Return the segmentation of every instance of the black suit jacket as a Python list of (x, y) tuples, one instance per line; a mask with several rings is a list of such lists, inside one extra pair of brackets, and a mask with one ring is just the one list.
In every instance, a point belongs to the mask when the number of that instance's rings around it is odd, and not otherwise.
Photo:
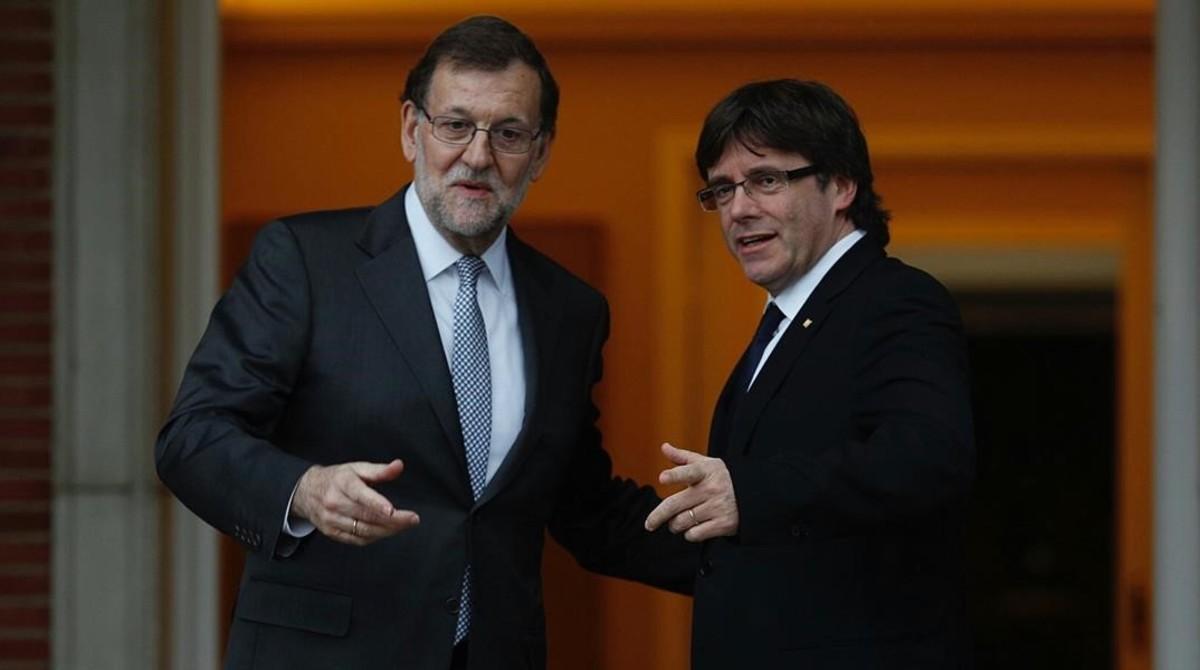
[[(187, 369), (173, 410), (157, 441), (159, 476), (190, 509), (221, 531), (236, 537), (249, 549), (227, 652), (226, 668), (391, 668), (445, 670), (449, 663), (461, 578), (468, 559), (474, 574), (471, 661), (472, 668), (543, 668), (546, 659), (540, 567), (546, 528), (589, 569), (681, 591), (690, 590), (697, 553), (667, 533), (646, 534), (641, 523), (658, 500), (651, 490), (611, 476), (611, 460), (601, 448), (591, 390), (601, 375), (601, 350), (608, 333), (608, 306), (598, 293), (509, 233), (508, 244), (526, 365), (525, 422), (512, 450), (477, 502), (472, 500), (450, 375), (404, 210), (403, 191), (377, 208), (307, 214), (275, 221), (260, 232), (248, 261), (220, 303)], [(378, 489), (397, 507), (420, 513), (419, 527), (362, 548), (331, 541), (317, 532), (298, 542), (280, 530), (294, 484), (310, 465), (359, 461), (385, 462), (403, 458), (406, 472)]]
[(747, 394), (726, 385), (714, 413), (709, 452), (724, 459), (731, 473), (740, 513), (739, 535), (707, 542), (695, 587), (693, 655), (694, 668), (917, 669), (961, 668), (969, 662), (968, 637), (964, 629), (959, 533), (963, 505), (974, 476), (974, 454), (965, 349), (957, 310), (944, 288), (928, 275), (887, 257), (878, 241), (869, 235), (854, 245), (825, 276), (781, 339)]

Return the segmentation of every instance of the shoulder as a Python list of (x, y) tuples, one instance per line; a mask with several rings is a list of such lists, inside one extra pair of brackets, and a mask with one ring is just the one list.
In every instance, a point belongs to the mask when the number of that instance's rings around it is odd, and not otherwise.
[(366, 220), (373, 208), (357, 208), (308, 212), (284, 216), (269, 222), (257, 232), (250, 254), (250, 258), (269, 263), (284, 262), (297, 262), (306, 265), (325, 259), (331, 262), (359, 258), (362, 252), (358, 249), (357, 242), (361, 235)]
[(875, 263), (864, 275), (859, 294), (862, 307), (860, 327), (867, 340), (873, 342), (895, 336), (912, 335), (929, 331), (961, 333), (962, 321), (959, 310), (953, 298), (944, 285), (929, 273), (909, 265), (894, 257), (886, 257)]
[(352, 208), (306, 212), (282, 217), (272, 222), (268, 227), (275, 226), (285, 229), (300, 241), (327, 241), (333, 239), (356, 239), (371, 212), (375, 208), (369, 207)]
[(872, 293), (882, 299), (901, 299), (918, 297), (951, 302), (950, 293), (940, 281), (926, 271), (907, 264), (895, 257), (887, 256), (872, 266), (865, 275)]

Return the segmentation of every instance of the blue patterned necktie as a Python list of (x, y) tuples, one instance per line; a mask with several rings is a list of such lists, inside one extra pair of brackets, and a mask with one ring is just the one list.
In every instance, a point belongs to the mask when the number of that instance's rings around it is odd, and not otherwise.
[[(491, 377), (486, 329), (477, 300), (477, 279), (486, 267), (483, 261), (475, 256), (463, 256), (456, 263), (459, 280), (459, 286), (453, 309), (452, 378), (464, 443), (468, 473), (474, 500), (478, 500), (485, 484), (491, 433)], [(471, 616), (471, 565), (468, 561), (463, 577), (459, 610), (455, 634), (455, 643), (462, 641), (469, 633)]]

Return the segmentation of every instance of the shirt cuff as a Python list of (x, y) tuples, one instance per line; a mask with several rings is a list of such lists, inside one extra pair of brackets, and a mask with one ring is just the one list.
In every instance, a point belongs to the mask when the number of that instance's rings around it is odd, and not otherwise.
[(292, 503), (300, 482), (297, 482), (288, 501), (282, 526), (283, 532), (291, 537), (300, 538), (306, 537), (315, 530), (315, 525), (308, 520), (297, 517), (292, 517), (291, 512)]

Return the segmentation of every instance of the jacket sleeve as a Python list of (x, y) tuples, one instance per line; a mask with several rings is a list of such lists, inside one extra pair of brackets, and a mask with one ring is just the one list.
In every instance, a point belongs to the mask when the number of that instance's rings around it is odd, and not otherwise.
[[(740, 514), (739, 541), (756, 544), (775, 530), (797, 523), (835, 533), (851, 529), (920, 518), (965, 499), (974, 478), (975, 462), (966, 353), (958, 312), (946, 290), (928, 275), (908, 268), (890, 279), (871, 300), (853, 339), (849, 437), (844, 443), (829, 445), (794, 445), (767, 459), (747, 459), (729, 463)], [(792, 440), (804, 440), (803, 427), (798, 425)]]
[(231, 287), (215, 307), (206, 330), (187, 367), (172, 410), (156, 441), (156, 464), (159, 477), (187, 507), (218, 530), (236, 538), (249, 549), (269, 555), (290, 553), (299, 540), (280, 534), (286, 508), (294, 486), (310, 464), (269, 442), (299, 375), (307, 350), (310, 324), (309, 285), (297, 240), (285, 224), (277, 221), (264, 228), (255, 241), (250, 257)]
[(582, 567), (596, 573), (632, 580), (678, 593), (691, 594), (699, 557), (699, 546), (670, 533), (665, 526), (650, 534), (644, 527), (646, 516), (661, 501), (654, 489), (624, 478), (613, 476), (611, 459), (601, 445), (601, 435), (596, 425), (599, 413), (590, 395), (602, 376), (602, 349), (609, 332), (608, 305), (601, 300), (601, 313), (590, 350), (590, 366), (585, 390), (587, 411), (578, 431), (579, 437), (563, 493), (549, 523), (550, 534), (572, 554)]

